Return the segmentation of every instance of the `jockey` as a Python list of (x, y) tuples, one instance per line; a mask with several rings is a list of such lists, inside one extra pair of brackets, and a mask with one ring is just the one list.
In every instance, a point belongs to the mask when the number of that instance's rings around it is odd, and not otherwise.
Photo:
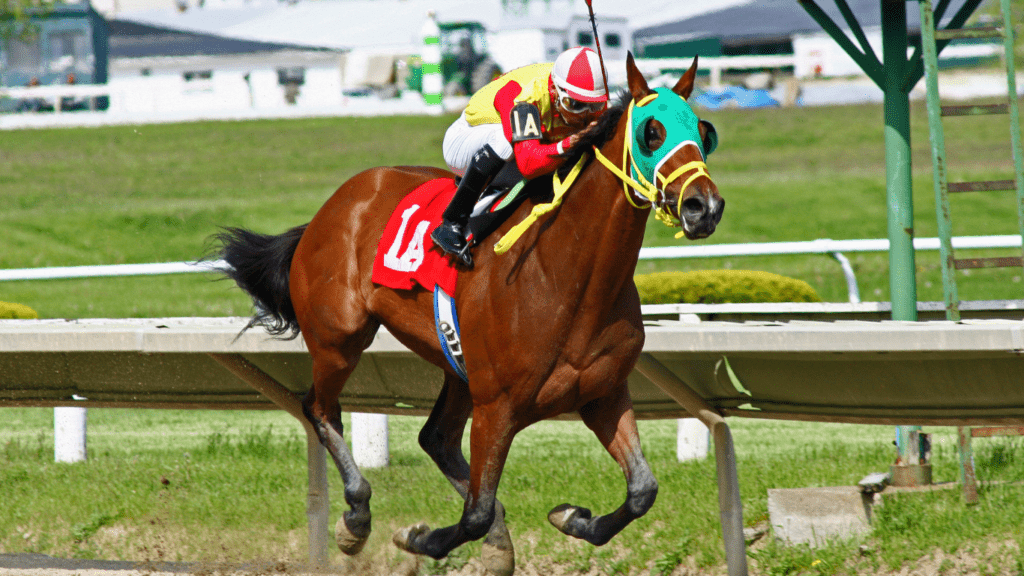
[(560, 154), (568, 150), (606, 107), (608, 96), (602, 80), (602, 68), (597, 53), (590, 49), (578, 47), (565, 51), (552, 63), (537, 64), (515, 69), (488, 84), (472, 96), (465, 110), (446, 132), (443, 142), (443, 156), (449, 168), (462, 177), (455, 195), (443, 214), (443, 221), (431, 234), (432, 241), (446, 253), (454, 255), (471, 268), (472, 262), (465, 236), (465, 227), (479, 197), (497, 174), (513, 156), (521, 174), (528, 180), (552, 172), (561, 164)]

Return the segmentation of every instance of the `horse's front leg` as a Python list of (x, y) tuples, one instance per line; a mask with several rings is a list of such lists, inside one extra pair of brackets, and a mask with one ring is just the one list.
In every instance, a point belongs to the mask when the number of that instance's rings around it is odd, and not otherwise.
[[(464, 428), (473, 408), (468, 385), (456, 376), (446, 374), (443, 388), (431, 413), (419, 435), (419, 443), (464, 500), (468, 499), (470, 487), (470, 468), (461, 450)], [(484, 541), (482, 549), (482, 560), (489, 574), (496, 576), (510, 576), (514, 571), (514, 549), (508, 529), (504, 521), (504, 509), (499, 500), (495, 500), (495, 517)]]
[[(399, 547), (411, 553), (426, 555), (436, 559), (443, 558), (455, 548), (471, 540), (477, 540), (488, 534), (494, 524), (499, 507), (495, 496), (506, 459), (516, 430), (512, 424), (508, 407), (495, 404), (474, 407), (470, 442), (471, 448), (468, 489), (461, 518), (458, 524), (433, 530), (422, 523), (400, 530), (394, 536), (393, 541)], [(460, 483), (453, 482), (457, 489)]]
[(623, 470), (627, 483), (627, 499), (617, 510), (608, 515), (593, 517), (590, 510), (566, 504), (555, 507), (548, 515), (549, 521), (563, 533), (582, 539), (599, 546), (606, 543), (632, 521), (644, 515), (654, 503), (657, 493), (658, 485), (642, 452), (630, 396), (625, 381), (615, 394), (586, 404), (579, 412), (584, 422), (594, 433)]
[(348, 555), (353, 555), (362, 550), (371, 531), (371, 516), (369, 504), (372, 493), (370, 485), (360, 472), (343, 437), (343, 428), (338, 398), (340, 391), (355, 365), (355, 361), (347, 362), (328, 362), (324, 354), (314, 357), (314, 385), (303, 399), (303, 409), (307, 418), (313, 425), (321, 442), (330, 454), (335, 463), (343, 481), (345, 499), (350, 508), (338, 521), (335, 528), (335, 536), (339, 550)]

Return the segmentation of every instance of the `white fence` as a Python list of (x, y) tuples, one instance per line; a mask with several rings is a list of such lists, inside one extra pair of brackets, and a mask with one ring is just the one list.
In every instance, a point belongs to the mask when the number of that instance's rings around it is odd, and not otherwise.
[[(819, 239), (810, 241), (700, 245), (641, 248), (639, 259), (643, 260), (778, 255), (803, 255), (814, 254), (829, 255), (836, 259), (842, 267), (847, 284), (849, 302), (855, 303), (860, 302), (859, 290), (854, 270), (844, 253), (857, 252), (884, 252), (889, 250), (889, 241), (885, 239), (836, 240)], [(185, 262), (33, 268), (0, 270), (0, 281), (7, 281), (170, 274), (217, 271), (223, 266), (223, 261), (207, 261), (203, 262)], [(953, 247), (959, 250), (968, 249), (1017, 248), (1022, 246), (1021, 235), (994, 235), (990, 236), (969, 236), (952, 238)], [(914, 250), (939, 250), (939, 238), (914, 238)]]

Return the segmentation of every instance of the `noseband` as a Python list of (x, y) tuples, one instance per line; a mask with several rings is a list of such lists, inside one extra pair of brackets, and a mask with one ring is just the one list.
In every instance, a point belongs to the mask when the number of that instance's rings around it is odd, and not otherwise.
[[(655, 208), (655, 217), (670, 227), (680, 226), (682, 222), (667, 209), (665, 189), (685, 174), (692, 171), (681, 186), (677, 206), (677, 215), (682, 211), (683, 191), (700, 176), (710, 177), (704, 160), (691, 161), (676, 169), (667, 177), (662, 176), (659, 171), (664, 162), (680, 149), (688, 145), (695, 145), (705, 159), (696, 117), (684, 98), (665, 88), (659, 88), (638, 102), (631, 100), (627, 113), (627, 131), (624, 139), (622, 169), (615, 164), (594, 147), (595, 157), (607, 168), (622, 181), (624, 194), (631, 205), (639, 209)], [(644, 144), (640, 140), (645, 122), (657, 114), (653, 108), (642, 110), (655, 100), (661, 96), (657, 110), (671, 117), (672, 122), (663, 122), (669, 137), (659, 150), (667, 149), (666, 153), (655, 153), (643, 154), (638, 164), (634, 144), (641, 148)], [(630, 188), (647, 202), (645, 206), (634, 201)], [(641, 108), (641, 113), (634, 121), (634, 108)], [(679, 232), (675, 238), (681, 238), (685, 232)], [(659, 120), (669, 120), (660, 114)], [(661, 186), (653, 184), (657, 179)]]

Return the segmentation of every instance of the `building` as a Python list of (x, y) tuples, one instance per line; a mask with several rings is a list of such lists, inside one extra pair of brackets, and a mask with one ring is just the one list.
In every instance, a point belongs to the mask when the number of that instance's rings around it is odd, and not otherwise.
[(110, 88), (120, 110), (128, 113), (153, 111), (170, 112), (201, 109), (234, 108), (285, 108), (291, 106), (329, 106), (342, 104), (341, 71), (345, 54), (338, 50), (230, 38), (209, 34), (169, 29), (117, 19), (110, 22)]
[[(794, 56), (793, 72), (796, 77), (861, 75), (861, 69), (802, 7), (801, 3), (790, 0), (748, 0), (739, 4), (678, 20), (665, 22), (635, 29), (633, 42), (639, 56), (649, 58), (686, 57), (694, 55), (709, 56), (788, 55)], [(883, 3), (878, 0), (849, 0), (848, 5), (876, 54), (881, 55), (881, 24)], [(961, 42), (948, 47), (940, 54), (944, 61), (963, 63), (995, 54), (992, 43)], [(849, 29), (834, 3), (823, 2), (818, 4), (838, 25), (849, 33)], [(908, 9), (908, 23), (912, 43), (919, 36), (919, 13), (914, 9)], [(964, 0), (952, 0), (946, 12), (945, 22), (964, 4)]]
[(9, 36), (0, 38), (0, 86), (11, 86), (44, 85), (70, 82), (87, 84), (104, 83), (108, 78), (107, 61), (108, 33), (106, 20), (86, 2), (79, 3), (56, 4), (49, 11), (37, 11), (31, 15), (27, 34), (18, 33), (25, 25), (14, 25), (17, 29)]

